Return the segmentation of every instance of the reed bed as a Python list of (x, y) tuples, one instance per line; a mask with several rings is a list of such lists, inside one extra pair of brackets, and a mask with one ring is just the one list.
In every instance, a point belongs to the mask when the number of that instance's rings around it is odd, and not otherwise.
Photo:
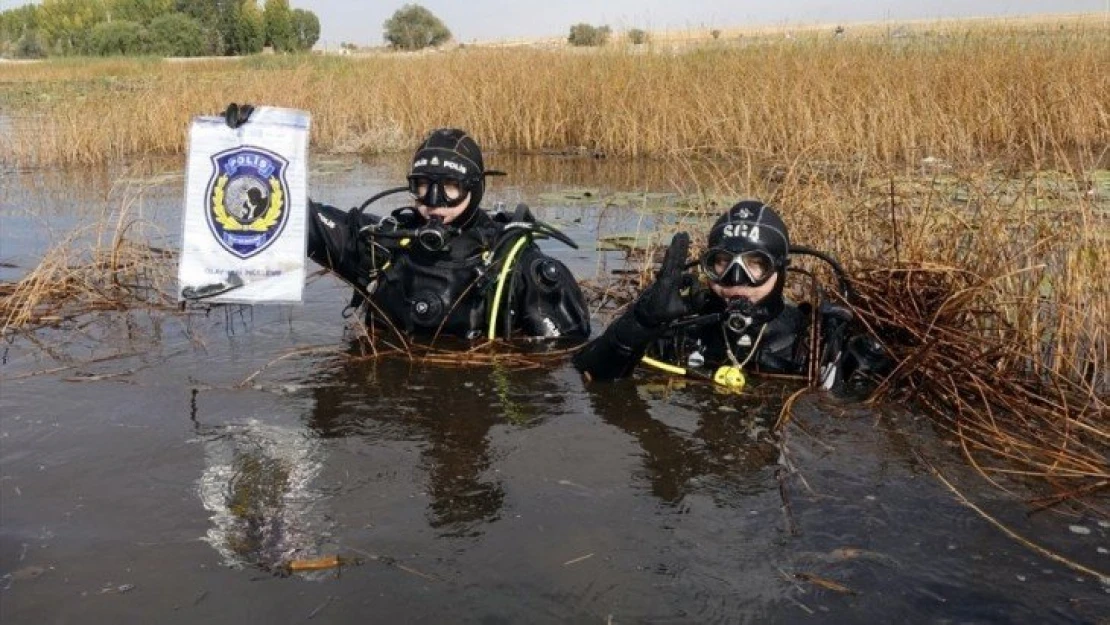
[[(51, 327), (67, 328), (81, 323), (100, 312), (126, 311), (138, 308), (166, 311), (177, 309), (171, 286), (174, 275), (176, 255), (172, 252), (154, 247), (149, 244), (154, 235), (150, 224), (128, 217), (125, 210), (115, 220), (79, 227), (52, 246), (37, 266), (15, 283), (0, 282), (0, 336), (7, 337)], [(109, 230), (107, 224), (114, 224), (114, 230)]]
[(1015, 476), (1036, 477), (1052, 488), (1047, 501), (1080, 500), (1088, 502), (1110, 489), (1110, 336), (1110, 290), (1102, 268), (1110, 258), (1110, 215), (1082, 199), (1058, 208), (1046, 208), (1033, 190), (1013, 197), (998, 191), (998, 182), (970, 179), (967, 201), (957, 208), (937, 204), (935, 191), (920, 198), (916, 211), (893, 205), (887, 231), (892, 259), (884, 264), (854, 258), (858, 314), (894, 355), (900, 365), (877, 389), (876, 399), (912, 400), (925, 407), (938, 425), (955, 436), (971, 463), (993, 481)]
[[(992, 482), (1003, 484), (1018, 476), (1040, 478), (1051, 488), (1041, 501), (1052, 503), (1073, 499), (1094, 505), (1089, 497), (1102, 497), (1110, 486), (1110, 412), (1105, 376), (1106, 339), (1101, 328), (1087, 326), (1082, 351), (1090, 359), (1078, 361), (1057, 355), (1045, 364), (1043, 355), (1052, 347), (1041, 345), (1031, 352), (1027, 347), (1029, 330), (1005, 318), (1021, 308), (1045, 308), (1030, 297), (1008, 292), (1003, 283), (1010, 277), (996, 270), (977, 274), (941, 265), (910, 263), (895, 268), (867, 271), (858, 276), (857, 285), (863, 295), (862, 318), (874, 326), (900, 364), (892, 375), (881, 383), (875, 398), (908, 400), (926, 408), (936, 424), (955, 437), (969, 461)], [(1074, 315), (1047, 315), (1063, 327)], [(1110, 509), (1097, 508), (1098, 516), (1110, 516)], [(1055, 337), (1044, 336), (1045, 344)]]
[(359, 350), (351, 355), (353, 361), (377, 360), (383, 358), (399, 358), (421, 365), (455, 367), (503, 367), (515, 370), (548, 368), (566, 360), (576, 350), (577, 346), (558, 348), (505, 340), (493, 340), (462, 346), (451, 347), (449, 341), (444, 344), (405, 341), (400, 345), (381, 347), (380, 338), (368, 333), (360, 335), (358, 343)]
[(1110, 29), (1102, 18), (1061, 22), (1056, 29), (1037, 27), (969, 31), (962, 36), (756, 41), (682, 49), (613, 47), (574, 53), (565, 49), (463, 48), (438, 53), (379, 55), (364, 57), (270, 57), (188, 63), (108, 61), (0, 65), (0, 84), (15, 122), (0, 151), (0, 160), (23, 166), (105, 162), (136, 155), (183, 152), (190, 118), (220, 112), (231, 100), (296, 107), (313, 113), (312, 149), (324, 152), (378, 152), (410, 149), (429, 127), (452, 125), (467, 128), (489, 148), (516, 151), (562, 151), (575, 148), (612, 156), (719, 156), (745, 154), (761, 159), (854, 161), (865, 167), (889, 163), (915, 164), (925, 157), (952, 159), (1004, 158), (1021, 163), (1040, 163), (1079, 154), (1091, 160), (1102, 157), (1110, 135)]

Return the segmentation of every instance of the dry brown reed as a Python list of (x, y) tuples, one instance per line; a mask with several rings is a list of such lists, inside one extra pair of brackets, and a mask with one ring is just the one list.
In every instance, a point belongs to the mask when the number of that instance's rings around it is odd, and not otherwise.
[[(859, 314), (898, 359), (898, 369), (878, 387), (877, 398), (911, 399), (926, 407), (938, 425), (956, 437), (970, 462), (993, 482), (1006, 483), (1006, 477), (1036, 476), (1052, 488), (1053, 501), (1082, 500), (1105, 493), (1110, 484), (1110, 379), (1106, 369), (1110, 348), (1105, 328), (1110, 327), (1110, 293), (1098, 264), (1110, 260), (1106, 215), (1097, 215), (1081, 204), (1062, 210), (1029, 211), (1030, 207), (991, 205), (991, 198), (975, 198), (979, 206), (937, 217), (941, 230), (925, 236), (911, 234), (919, 220), (892, 217), (891, 230), (911, 231), (909, 243), (929, 253), (913, 254), (882, 267), (867, 264), (856, 274)], [(1079, 270), (1077, 263), (1094, 263)]]
[(127, 207), (114, 217), (105, 216), (97, 223), (76, 228), (47, 251), (40, 263), (17, 282), (0, 284), (0, 337), (49, 327), (66, 327), (98, 312), (131, 310), (142, 307), (159, 310), (176, 309), (176, 301), (169, 286), (173, 277), (175, 253), (150, 246), (149, 242), (153, 237), (151, 225), (131, 215)]
[(397, 357), (422, 365), (457, 367), (508, 367), (514, 370), (547, 368), (566, 359), (575, 350), (577, 346), (560, 349), (536, 349), (534, 345), (530, 345), (501, 340), (484, 341), (464, 348), (452, 348), (448, 346), (409, 341), (404, 348), (382, 349), (378, 347), (369, 347), (375, 339), (368, 336), (363, 344), (366, 348), (355, 360)]
[(407, 151), (430, 126), (451, 125), (467, 128), (490, 148), (537, 151), (580, 147), (600, 154), (636, 156), (747, 155), (756, 159), (850, 160), (865, 168), (881, 163), (917, 163), (921, 158), (972, 159), (998, 155), (1025, 163), (1050, 161), (1063, 155), (1097, 157), (1110, 138), (1110, 76), (1103, 70), (1110, 59), (1110, 28), (1098, 17), (1021, 28), (969, 30), (960, 37), (946, 31), (906, 38), (820, 39), (752, 42), (694, 48), (677, 53), (659, 46), (645, 52), (616, 48), (576, 53), (561, 50), (467, 48), (420, 55), (376, 55), (365, 58), (278, 57), (180, 63), (114, 61), (0, 66), (0, 84), (30, 97), (10, 97), (16, 124), (0, 159), (22, 165), (103, 162), (140, 154), (183, 152), (188, 121), (195, 115), (219, 113), (230, 100), (298, 107), (313, 113), (312, 145), (316, 151)]

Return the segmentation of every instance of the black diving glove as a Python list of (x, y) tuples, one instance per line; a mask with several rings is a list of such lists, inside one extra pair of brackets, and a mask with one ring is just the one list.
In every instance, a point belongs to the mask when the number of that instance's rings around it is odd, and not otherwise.
[(684, 270), (690, 243), (689, 235), (683, 231), (673, 237), (655, 281), (639, 297), (630, 308), (609, 326), (601, 337), (589, 343), (573, 357), (574, 366), (591, 379), (606, 380), (629, 376), (652, 342), (665, 332), (669, 323), (687, 314), (688, 308), (680, 292), (684, 285)]
[(633, 310), (636, 320), (646, 328), (657, 328), (665, 325), (688, 314), (688, 305), (680, 293), (684, 284), (683, 273), (690, 248), (690, 237), (685, 231), (675, 234), (666, 252), (655, 282), (642, 293), (633, 306)]
[(231, 103), (224, 112), (223, 116), (227, 125), (232, 129), (236, 129), (247, 123), (254, 110), (253, 106), (249, 104), (244, 104), (240, 105), (235, 103)]

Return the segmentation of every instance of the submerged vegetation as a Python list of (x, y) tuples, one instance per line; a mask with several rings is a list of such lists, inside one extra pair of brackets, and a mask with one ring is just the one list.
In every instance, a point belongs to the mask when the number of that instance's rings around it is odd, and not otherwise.
[[(677, 228), (702, 233), (726, 202), (755, 195), (781, 207), (795, 242), (833, 252), (854, 278), (857, 314), (902, 364), (879, 388), (875, 398), (916, 402), (953, 436), (975, 467), (1002, 486), (1009, 477), (1035, 477), (1047, 490), (1037, 506), (1072, 500), (1094, 507), (1110, 487), (1110, 286), (1105, 276), (1110, 248), (1110, 30), (1103, 20), (1079, 18), (1014, 27), (980, 23), (926, 35), (862, 37), (734, 38), (676, 51), (657, 43), (583, 51), (475, 48), (426, 55), (264, 59), (176, 64), (119, 60), (0, 66), (0, 100), (12, 126), (0, 138), (0, 162), (22, 168), (107, 162), (153, 154), (180, 154), (192, 116), (220, 112), (230, 100), (296, 107), (313, 113), (312, 143), (314, 152), (365, 153), (408, 150), (430, 126), (464, 126), (495, 151), (653, 157), (674, 164), (670, 185), (684, 201), (665, 227), (646, 238), (658, 246)], [(5, 334), (62, 316), (47, 295), (72, 300), (72, 291), (43, 292), (45, 285), (82, 285), (85, 293), (150, 303), (149, 292), (105, 290), (104, 285), (133, 284), (120, 270), (173, 264), (168, 257), (104, 265), (104, 253), (121, 248), (154, 254), (124, 229), (84, 261), (84, 275), (50, 255), (18, 285), (0, 285)], [(463, 80), (453, 98), (429, 98), (421, 87), (446, 80)], [(156, 291), (169, 292), (170, 271), (143, 276)], [(630, 256), (633, 270), (645, 269), (649, 254)], [(610, 292), (634, 291), (625, 274)]]

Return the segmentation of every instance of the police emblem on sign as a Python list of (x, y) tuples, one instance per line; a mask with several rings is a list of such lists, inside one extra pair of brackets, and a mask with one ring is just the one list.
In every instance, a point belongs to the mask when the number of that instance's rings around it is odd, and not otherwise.
[(277, 154), (255, 147), (240, 147), (212, 155), (213, 171), (207, 189), (208, 208), (207, 219), (211, 232), (225, 249), (236, 256), (245, 259), (260, 253), (278, 238), (289, 218), (289, 187), (284, 176), (289, 162)]

